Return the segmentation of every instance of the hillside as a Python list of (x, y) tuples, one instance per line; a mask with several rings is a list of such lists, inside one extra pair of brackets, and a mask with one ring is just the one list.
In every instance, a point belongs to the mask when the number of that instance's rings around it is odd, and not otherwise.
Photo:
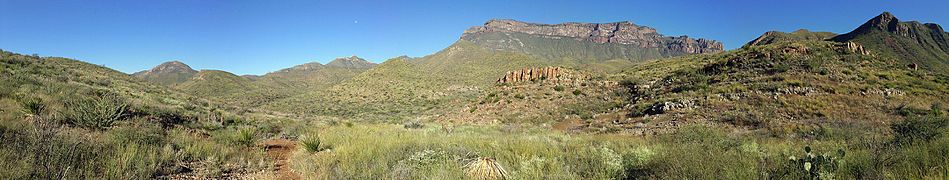
[(400, 121), (406, 118), (435, 114), (449, 108), (446, 103), (470, 100), (483, 87), (491, 84), (497, 75), (506, 71), (533, 65), (541, 65), (542, 63), (526, 56), (514, 53), (493, 53), (464, 40), (460, 40), (451, 46), (435, 54), (420, 58), (412, 58), (402, 57), (391, 59), (328, 89), (311, 91), (283, 100), (268, 104), (265, 108), (283, 111), (307, 114), (327, 115), (364, 118), (368, 120), (387, 120)]
[(215, 70), (202, 70), (192, 76), (189, 80), (173, 86), (173, 88), (178, 89), (189, 94), (200, 97), (217, 97), (223, 94), (229, 94), (241, 92), (256, 88), (251, 85), (251, 80), (225, 71)]
[(481, 26), (472, 27), (464, 33), (460, 39), (450, 46), (434, 54), (419, 58), (394, 58), (352, 78), (325, 90), (311, 90), (303, 94), (265, 105), (267, 109), (308, 114), (367, 118), (365, 119), (399, 121), (439, 115), (445, 112), (460, 109), (463, 104), (474, 101), (483, 90), (492, 86), (494, 81), (505, 72), (528, 67), (559, 66), (581, 69), (599, 74), (617, 71), (645, 60), (691, 54), (722, 52), (722, 44), (711, 40), (663, 36), (651, 28), (626, 22), (596, 24), (590, 23), (569, 23), (553, 25), (527, 23), (510, 20), (492, 20)]
[[(215, 101), (190, 95), (107, 68), (67, 58), (28, 56), (0, 50), (0, 135), (0, 159), (3, 169), (0, 173), (3, 177), (18, 179), (132, 179), (163, 178), (227, 178), (266, 170), (264, 166), (250, 162), (266, 162), (261, 153), (254, 149), (256, 138), (266, 138), (282, 131), (272, 125), (292, 122), (267, 113), (247, 111), (238, 112), (235, 107), (223, 105)], [(205, 71), (196, 74), (209, 79), (217, 71)]]
[(216, 70), (202, 70), (189, 75), (185, 73), (170, 73), (169, 67), (188, 67), (184, 64), (176, 61), (162, 64), (137, 76), (153, 81), (157, 77), (168, 77), (175, 75), (174, 77), (189, 77), (185, 80), (169, 85), (171, 87), (196, 96), (205, 97), (225, 102), (231, 105), (247, 108), (253, 108), (266, 103), (296, 95), (303, 92), (320, 90), (328, 88), (333, 85), (339, 83), (375, 66), (376, 64), (355, 56), (350, 57), (338, 58), (325, 65), (315, 62), (303, 64), (265, 74), (261, 76), (238, 76), (228, 72)]
[(770, 31), (747, 43), (743, 46), (751, 46), (772, 44), (777, 43), (784, 42), (807, 41), (820, 41), (828, 39), (833, 37), (837, 35), (837, 34), (829, 32), (815, 32), (809, 31), (805, 29), (801, 29), (790, 33), (788, 33), (777, 31)]
[(931, 23), (922, 23), (914, 21), (902, 22), (889, 12), (885, 12), (880, 15), (871, 19), (851, 32), (834, 37), (832, 40), (839, 42), (846, 42), (850, 41), (858, 43), (885, 56), (889, 56), (903, 60), (908, 65), (913, 65), (936, 72), (943, 73), (949, 73), (949, 39), (949, 33), (945, 32), (940, 25)]

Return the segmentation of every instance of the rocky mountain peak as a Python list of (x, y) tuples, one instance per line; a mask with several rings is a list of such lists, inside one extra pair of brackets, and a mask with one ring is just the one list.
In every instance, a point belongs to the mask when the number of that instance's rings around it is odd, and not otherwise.
[(186, 64), (176, 60), (173, 61), (165, 62), (151, 69), (143, 71), (138, 72), (133, 74), (135, 76), (153, 82), (164, 85), (171, 85), (183, 82), (188, 80), (192, 76), (198, 72)]
[(883, 13), (871, 19), (862, 25), (860, 28), (872, 28), (882, 30), (889, 31), (893, 29), (896, 29), (899, 23), (899, 21), (895, 16), (888, 12), (883, 12)]
[(148, 73), (177, 73), (181, 72), (188, 73), (196, 73), (197, 71), (191, 68), (191, 67), (184, 63), (176, 60), (171, 61), (165, 62), (145, 72)]
[(376, 64), (368, 61), (362, 58), (361, 58), (354, 55), (350, 57), (347, 57), (337, 58), (327, 64), (327, 66), (337, 67), (348, 68), (369, 68), (375, 66)]

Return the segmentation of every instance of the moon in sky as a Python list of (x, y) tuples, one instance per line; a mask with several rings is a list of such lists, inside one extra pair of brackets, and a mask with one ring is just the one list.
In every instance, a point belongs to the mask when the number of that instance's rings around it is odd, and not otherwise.
[(358, 23), (358, 20), (355, 20), (354, 23)]

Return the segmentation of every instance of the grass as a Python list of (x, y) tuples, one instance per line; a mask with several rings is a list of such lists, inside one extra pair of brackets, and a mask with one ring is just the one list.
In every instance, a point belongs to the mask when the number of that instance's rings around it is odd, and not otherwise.
[[(812, 163), (816, 173), (822, 177), (851, 178), (889, 178), (900, 177), (939, 178), (945, 176), (947, 154), (940, 154), (949, 138), (941, 133), (937, 139), (911, 145), (893, 145), (895, 137), (867, 136), (859, 140), (848, 140), (843, 136), (828, 137), (823, 140), (801, 140), (732, 134), (725, 129), (700, 126), (692, 126), (681, 129), (676, 133), (654, 137), (639, 137), (612, 135), (567, 134), (530, 126), (515, 128), (480, 126), (461, 126), (451, 133), (445, 133), (433, 124), (421, 129), (405, 129), (398, 125), (372, 124), (349, 127), (337, 126), (320, 127), (322, 143), (333, 145), (333, 149), (314, 153), (303, 149), (294, 154), (291, 166), (306, 177), (323, 178), (418, 178), (422, 179), (443, 178), (502, 179), (619, 179), (635, 178), (688, 179), (694, 178), (759, 179), (767, 178), (796, 179), (815, 176), (801, 166), (805, 162)], [(827, 158), (823, 160), (809, 159), (798, 163), (787, 160), (792, 157), (808, 157), (808, 153)], [(804, 151), (805, 147), (813, 148), (811, 152)]]

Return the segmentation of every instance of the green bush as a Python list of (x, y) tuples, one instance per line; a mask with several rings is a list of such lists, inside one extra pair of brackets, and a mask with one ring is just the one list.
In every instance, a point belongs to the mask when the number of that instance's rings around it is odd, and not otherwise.
[(553, 88), (555, 91), (561, 91), (565, 90), (565, 87), (561, 85), (558, 85)]
[(911, 144), (917, 142), (928, 142), (943, 135), (946, 126), (949, 125), (949, 118), (932, 116), (913, 116), (915, 117), (910, 117), (903, 121), (891, 125), (891, 128), (895, 134), (894, 141), (898, 144)]

